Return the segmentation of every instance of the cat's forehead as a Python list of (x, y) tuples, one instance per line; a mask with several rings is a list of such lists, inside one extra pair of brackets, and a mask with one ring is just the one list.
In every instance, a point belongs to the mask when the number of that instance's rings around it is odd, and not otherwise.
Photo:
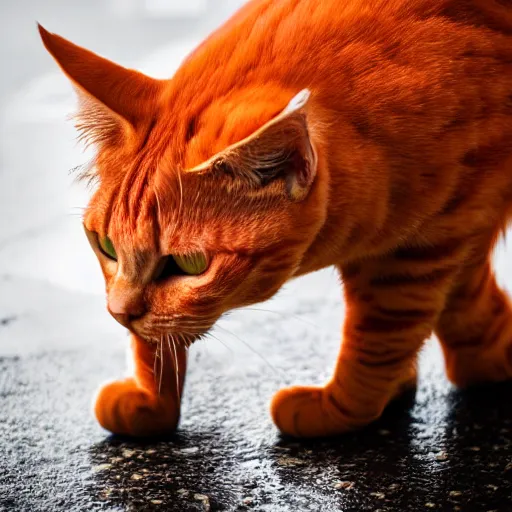
[(125, 185), (112, 188), (100, 186), (89, 203), (84, 218), (86, 228), (103, 236), (109, 236), (118, 245), (121, 253), (138, 254), (143, 261), (149, 253), (167, 252), (172, 248), (180, 251), (188, 251), (201, 245), (205, 226), (208, 214), (201, 215), (202, 207), (209, 202), (204, 200), (205, 194), (191, 186), (190, 182), (176, 172), (159, 173), (147, 178), (147, 182), (138, 187)]

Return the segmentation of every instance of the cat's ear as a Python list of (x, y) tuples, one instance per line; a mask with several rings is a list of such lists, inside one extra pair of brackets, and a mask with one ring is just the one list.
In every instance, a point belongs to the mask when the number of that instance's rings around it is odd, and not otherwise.
[(254, 186), (262, 187), (276, 180), (283, 180), (289, 197), (292, 201), (301, 201), (307, 196), (316, 175), (317, 165), (317, 156), (311, 141), (306, 112), (306, 106), (310, 97), (310, 91), (305, 89), (295, 96), (283, 111), (247, 138), (221, 152), (204, 165), (215, 171), (227, 173), (234, 178), (244, 180)]
[(134, 70), (128, 69), (114, 63), (68, 41), (60, 36), (50, 33), (40, 25), (37, 25), (44, 45), (73, 84), (79, 97), (80, 109), (77, 115), (77, 128), (82, 131), (84, 137), (96, 142), (119, 135), (127, 129), (136, 128), (146, 120), (161, 93), (162, 82), (146, 76)]

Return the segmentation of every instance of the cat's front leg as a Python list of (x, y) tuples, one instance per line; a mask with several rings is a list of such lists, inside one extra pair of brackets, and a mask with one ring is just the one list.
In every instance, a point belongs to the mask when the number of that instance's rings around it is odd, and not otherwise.
[(181, 398), (187, 365), (187, 353), (184, 347), (177, 346), (172, 348), (165, 343), (159, 345), (149, 344), (132, 334), (132, 348), (135, 369), (134, 376), (126, 379), (112, 382), (101, 388), (96, 399), (94, 410), (99, 423), (106, 429), (116, 434), (143, 437), (169, 434), (176, 429), (180, 415)]
[(411, 261), (407, 262), (407, 254), (401, 254), (399, 259), (393, 256), (377, 261), (341, 268), (347, 305), (347, 314), (342, 345), (332, 380), (325, 387), (295, 387), (282, 390), (276, 394), (272, 402), (271, 411), (275, 424), (283, 433), (297, 437), (313, 437), (335, 435), (359, 428), (377, 419), (388, 403), (407, 389), (416, 386), (416, 356), (425, 339), (430, 336), (456, 272), (454, 267), (441, 259), (433, 263), (413, 261), (419, 255), (411, 255)]

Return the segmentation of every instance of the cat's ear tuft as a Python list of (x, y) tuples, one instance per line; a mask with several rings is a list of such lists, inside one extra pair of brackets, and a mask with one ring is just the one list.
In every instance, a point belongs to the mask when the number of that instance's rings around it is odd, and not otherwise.
[(250, 136), (214, 157), (208, 165), (214, 169), (228, 174), (235, 179), (240, 179), (256, 187), (263, 187), (279, 179), (284, 182), (287, 194), (292, 201), (300, 201), (306, 198), (315, 178), (317, 163), (317, 156), (310, 138), (310, 132), (305, 108), (310, 97), (310, 91), (305, 89), (291, 99), (287, 107), (278, 115)]
[(136, 71), (122, 67), (55, 34), (49, 32), (38, 23), (38, 29), (44, 45), (70, 80), (77, 91), (80, 104), (80, 110), (77, 115), (77, 126), (87, 138), (102, 140), (120, 132), (127, 127), (136, 128), (150, 115), (161, 93), (162, 82), (146, 76)]

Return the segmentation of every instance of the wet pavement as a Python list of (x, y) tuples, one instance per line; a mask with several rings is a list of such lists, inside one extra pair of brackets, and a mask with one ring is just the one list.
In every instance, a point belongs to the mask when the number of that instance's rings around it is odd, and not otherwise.
[[(331, 440), (302, 442), (281, 438), (269, 420), (268, 403), (273, 392), (283, 385), (300, 382), (322, 382), (327, 376), (336, 348), (336, 331), (331, 329), (340, 309), (333, 300), (306, 297), (313, 280), (295, 284), (283, 298), (267, 306), (279, 314), (253, 310), (242, 312), (221, 323), (223, 329), (216, 332), (227, 345), (219, 348), (210, 339), (193, 348), (180, 428), (174, 437), (146, 444), (110, 437), (96, 425), (91, 413), (91, 396), (102, 380), (124, 374), (124, 337), (113, 340), (99, 329), (91, 342), (53, 349), (50, 345), (29, 355), (0, 357), (0, 443), (3, 455), (0, 461), (0, 510), (43, 511), (147, 510), (378, 511), (416, 511), (420, 510), (507, 511), (512, 510), (512, 383), (460, 393), (452, 388), (444, 378), (438, 345), (430, 341), (421, 360), (421, 384), (416, 395), (394, 404), (381, 421), (361, 432)], [(75, 325), (77, 333), (102, 316), (88, 317), (96, 308), (86, 296), (72, 302), (71, 295), (63, 300), (85, 314)], [(3, 329), (14, 329), (17, 322), (41, 323), (30, 309), (5, 318)], [(288, 315), (281, 307), (294, 296), (296, 313), (308, 323)], [(58, 307), (60, 290), (38, 290)], [(241, 350), (238, 335), (269, 362), (248, 350)], [(320, 284), (327, 285), (331, 274), (314, 277)], [(7, 289), (21, 284), (9, 282)]]
[[(85, 205), (87, 192), (73, 186), (67, 170), (85, 159), (73, 145), (73, 130), (63, 119), (72, 106), (71, 91), (36, 41), (34, 18), (69, 36), (78, 30), (76, 39), (113, 58), (165, 77), (223, 10), (209, 7), (197, 20), (177, 23), (169, 20), (116, 16), (96, 2), (73, 2), (74, 10), (69, 2), (25, 0), (0, 5), (0, 58), (9, 71), (0, 82), (0, 511), (129, 511), (150, 510), (189, 511), (224, 510), (287, 511), (512, 511), (512, 383), (460, 392), (446, 382), (440, 350), (434, 339), (428, 342), (421, 358), (419, 390), (389, 409), (382, 420), (361, 432), (331, 440), (302, 442), (281, 438), (269, 418), (268, 407), (272, 394), (284, 385), (319, 384), (327, 379), (334, 363), (344, 311), (337, 275), (330, 269), (291, 283), (275, 299), (261, 306), (238, 311), (221, 320), (212, 337), (192, 347), (180, 427), (175, 437), (146, 444), (111, 437), (96, 424), (91, 411), (93, 395), (103, 381), (125, 375), (126, 333), (105, 313), (101, 274), (80, 228), (79, 208)], [(512, 257), (501, 245), (496, 260), (502, 284), (512, 288)]]

